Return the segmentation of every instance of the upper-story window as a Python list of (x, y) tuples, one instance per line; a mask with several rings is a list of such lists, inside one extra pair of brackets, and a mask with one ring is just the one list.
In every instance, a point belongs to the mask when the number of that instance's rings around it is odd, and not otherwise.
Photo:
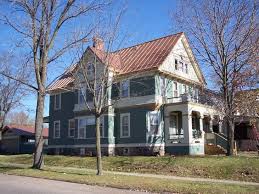
[(129, 86), (130, 86), (129, 82), (130, 84), (129, 80), (125, 80), (120, 83), (120, 88), (121, 92), (120, 93), (120, 97), (124, 98), (125, 97), (129, 97), (130, 93), (130, 89)]
[(177, 82), (173, 82), (174, 89), (173, 87), (174, 93), (174, 97), (178, 97), (179, 95), (178, 87), (178, 83)]
[(78, 104), (84, 104), (85, 103), (85, 99), (86, 95), (85, 97), (86, 93), (86, 89), (84, 88), (80, 88), (78, 91)]
[(164, 77), (160, 77), (160, 84), (161, 96), (164, 96), (162, 97), (166, 96), (166, 79)]
[(120, 114), (120, 137), (130, 137), (130, 113), (123, 113), (125, 114)]
[(54, 136), (53, 134), (54, 138), (60, 138), (60, 121), (54, 121)]
[(56, 110), (61, 109), (61, 94), (55, 94), (54, 97), (54, 109)]
[(178, 61), (179, 60), (175, 59), (175, 70), (178, 70)]
[(75, 120), (74, 119), (70, 119), (69, 121), (68, 134), (69, 137), (74, 137), (75, 135)]
[(88, 63), (87, 66), (87, 75), (89, 76), (93, 76), (95, 73), (95, 65), (92, 63)]
[(188, 64), (185, 64), (185, 73), (188, 74)]
[(184, 64), (181, 60), (179, 63), (180, 65), (179, 64), (180, 68), (179, 66), (180, 71), (184, 72)]

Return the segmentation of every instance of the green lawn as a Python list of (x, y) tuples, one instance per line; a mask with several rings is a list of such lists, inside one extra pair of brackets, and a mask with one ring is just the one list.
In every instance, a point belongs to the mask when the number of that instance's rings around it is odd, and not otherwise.
[[(161, 157), (149, 157), (136, 156), (132, 157), (103, 157), (103, 170), (146, 173), (148, 173), (181, 176), (200, 177), (205, 178), (226, 179), (246, 181), (259, 182), (259, 157), (251, 157), (239, 156), (235, 157), (217, 156), (193, 157), (184, 156), (182, 157), (173, 157), (169, 156)], [(73, 167), (95, 169), (96, 165), (95, 157), (80, 157), (58, 156), (53, 156), (45, 155), (45, 166), (56, 166)], [(13, 156), (0, 156), (0, 162), (27, 164), (32, 164), (32, 155), (15, 155)]]
[(0, 173), (4, 173), (14, 175), (18, 175), (36, 177), (57, 180), (86, 184), (93, 185), (106, 186), (118, 188), (135, 190), (146, 191), (161, 193), (165, 192), (180, 193), (197, 193), (212, 194), (216, 193), (220, 194), (225, 193), (258, 193), (259, 187), (257, 186), (251, 186), (237, 185), (225, 184), (219, 183), (215, 184), (185, 181), (150, 178), (136, 177), (132, 176), (128, 176), (105, 174), (102, 176), (97, 176), (91, 172), (82, 172), (80, 173), (77, 171), (63, 169), (58, 170), (54, 170), (50, 168), (46, 168), (43, 170), (36, 170), (29, 168), (21, 168), (9, 167), (0, 165)]

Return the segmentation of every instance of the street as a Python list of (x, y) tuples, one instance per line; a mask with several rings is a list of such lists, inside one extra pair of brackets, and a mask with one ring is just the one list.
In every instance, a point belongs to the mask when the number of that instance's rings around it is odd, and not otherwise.
[(103, 187), (86, 185), (82, 184), (72, 183), (59, 181), (36, 178), (18, 176), (10, 175), (0, 174), (0, 193), (3, 194), (73, 194), (100, 194), (104, 193), (111, 194), (140, 194), (145, 192), (130, 191), (112, 188)]

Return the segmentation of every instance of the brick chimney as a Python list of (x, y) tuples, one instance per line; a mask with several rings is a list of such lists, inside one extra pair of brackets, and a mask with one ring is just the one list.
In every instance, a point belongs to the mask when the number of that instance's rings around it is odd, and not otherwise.
[(103, 39), (102, 39), (99, 37), (93, 37), (93, 47), (97, 49), (97, 50), (101, 50), (104, 51), (104, 43)]

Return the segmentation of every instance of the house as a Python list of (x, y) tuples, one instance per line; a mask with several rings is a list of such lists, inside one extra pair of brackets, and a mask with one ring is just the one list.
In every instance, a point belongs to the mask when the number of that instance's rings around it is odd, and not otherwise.
[[(106, 155), (155, 155), (159, 154), (204, 155), (205, 143), (216, 143), (225, 148), (227, 143), (222, 126), (222, 118), (219, 112), (214, 108), (210, 102), (214, 98), (204, 94), (206, 90), (206, 83), (201, 70), (193, 54), (187, 39), (184, 33), (177, 33), (116, 51), (108, 54), (115, 56), (113, 67), (117, 73), (113, 79), (120, 88), (118, 92), (115, 87), (111, 87), (111, 100), (115, 97), (119, 98), (113, 106), (102, 116), (101, 139), (102, 152)], [(89, 112), (82, 99), (80, 90), (69, 90), (73, 85), (75, 80), (71, 72), (75, 70), (77, 65), (73, 65), (49, 86), (48, 91), (50, 95), (49, 114), (49, 139), (48, 150), (50, 154), (95, 155), (95, 119)], [(87, 60), (85, 65), (90, 66), (95, 55), (101, 68), (105, 66), (101, 56), (105, 53), (102, 39), (94, 39), (93, 45), (87, 48), (84, 54)]]
[(239, 106), (239, 108), (236, 114), (235, 123), (235, 139), (237, 144), (238, 150), (243, 151), (255, 151), (259, 150), (259, 90), (258, 88), (256, 89), (251, 89), (242, 91), (237, 94), (237, 102)]
[[(0, 151), (1, 154), (28, 154), (33, 153), (34, 149), (35, 137), (35, 131), (33, 126), (27, 126), (12, 125), (8, 126), (5, 126), (3, 130), (2, 138), (1, 142)], [(43, 132), (43, 136), (45, 140), (45, 145), (47, 145), (48, 133), (48, 129), (44, 127)]]

